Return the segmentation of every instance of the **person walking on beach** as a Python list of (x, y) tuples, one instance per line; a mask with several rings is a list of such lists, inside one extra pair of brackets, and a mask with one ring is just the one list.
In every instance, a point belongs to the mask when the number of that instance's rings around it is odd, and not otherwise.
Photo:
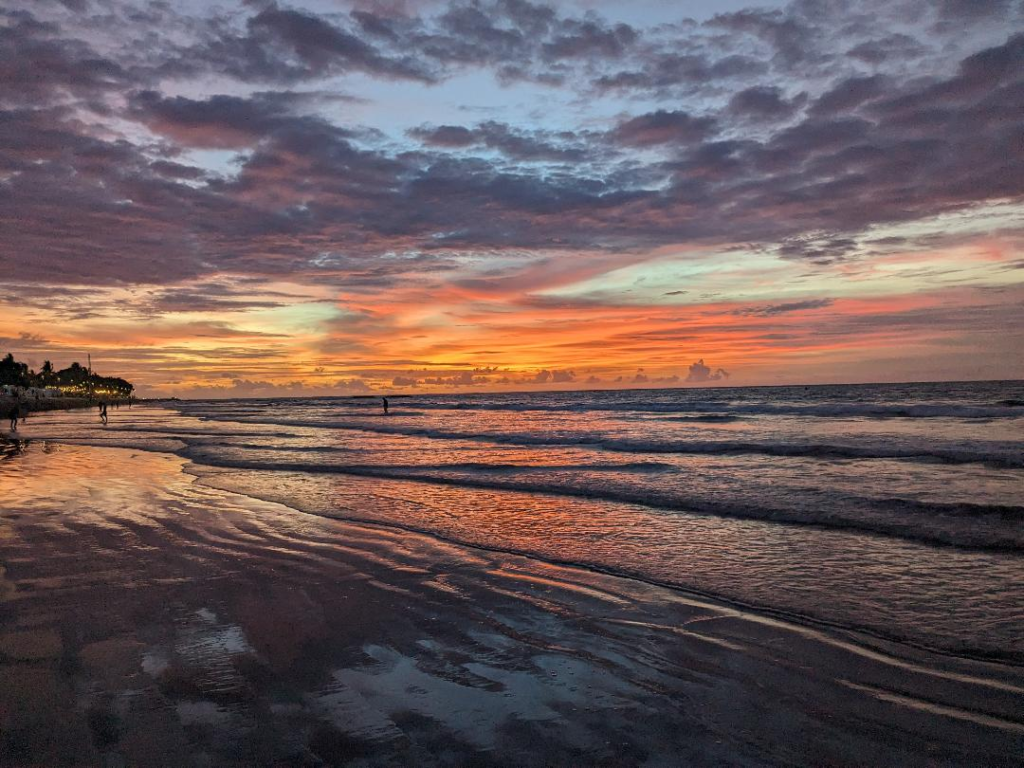
[(17, 431), (18, 419), (20, 410), (19, 405), (16, 401), (11, 407), (9, 411), (10, 427), (10, 431), (15, 432)]
[(105, 401), (101, 401), (99, 405), (100, 411), (100, 418), (103, 424), (107, 426), (107, 405)]
[(382, 397), (382, 403), (384, 415), (388, 415), (389, 407), (389, 403), (387, 397)]

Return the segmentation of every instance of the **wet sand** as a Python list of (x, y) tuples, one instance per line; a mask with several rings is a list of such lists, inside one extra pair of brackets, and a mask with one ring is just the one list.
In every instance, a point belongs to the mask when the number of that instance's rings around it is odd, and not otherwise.
[[(36, 398), (27, 396), (15, 398), (0, 395), (0, 412), (6, 417), (12, 405), (16, 403), (20, 406), (23, 417), (27, 413), (98, 408), (99, 398), (71, 397), (44, 397)], [(127, 405), (127, 401), (121, 400), (107, 399), (109, 406), (120, 405)]]
[(392, 528), (327, 519), (205, 485), (175, 456), (131, 450), (35, 443), (0, 460), (0, 763), (8, 765), (303, 765), (585, 766), (772, 765), (1018, 765), (1024, 752), (1024, 669), (921, 652), (849, 633), (796, 625), (642, 582), (456, 545)]

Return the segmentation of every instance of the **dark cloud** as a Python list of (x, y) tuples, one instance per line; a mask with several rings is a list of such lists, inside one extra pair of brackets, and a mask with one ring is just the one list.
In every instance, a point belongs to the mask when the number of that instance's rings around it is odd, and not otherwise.
[(701, 359), (689, 366), (687, 376), (685, 380), (688, 383), (704, 383), (723, 380), (728, 378), (730, 374), (721, 367), (713, 371), (709, 366), (705, 365), (704, 360)]
[(961, 21), (965, 20), (970, 21), (1003, 16), (1011, 9), (1011, 0), (938, 0), (939, 11), (941, 18)]
[[(233, 378), (229, 384), (196, 386), (181, 390), (183, 395), (193, 398), (215, 397), (246, 398), (287, 397), (308, 396), (310, 392), (309, 384), (301, 381), (296, 381), (280, 384), (262, 380), (253, 380), (242, 378)], [(339, 380), (326, 387), (314, 388), (318, 393), (335, 395), (367, 393), (373, 391), (373, 387), (360, 379), (353, 378)]]
[(409, 131), (410, 136), (426, 144), (437, 147), (461, 148), (477, 144), (480, 140), (474, 131), (462, 126), (444, 125), (436, 127), (428, 127), (422, 126)]
[(603, 74), (594, 79), (594, 84), (599, 90), (640, 91), (674, 91), (682, 85), (692, 90), (738, 78), (763, 73), (764, 65), (755, 58), (740, 54), (730, 54), (714, 60), (705, 52), (685, 54), (658, 51), (645, 53), (637, 63), (636, 68)]
[(542, 369), (536, 373), (531, 382), (536, 384), (561, 383), (569, 383), (576, 380), (576, 375), (574, 371), (568, 370), (552, 370)]
[(775, 304), (738, 310), (736, 314), (746, 316), (769, 317), (796, 312), (825, 308), (831, 306), (835, 301), (830, 298), (821, 298)]
[(149, 167), (154, 173), (173, 179), (188, 180), (197, 180), (202, 179), (208, 174), (203, 169), (188, 165), (166, 160), (158, 160), (151, 163)]
[(0, 103), (38, 106), (67, 97), (93, 98), (131, 83), (133, 79), (122, 66), (98, 53), (84, 41), (61, 36), (58, 25), (37, 20), (32, 14), (24, 11), (5, 12), (0, 9), (0, 19), (7, 23), (0, 25)]
[(910, 59), (920, 56), (925, 53), (926, 49), (920, 42), (906, 34), (890, 34), (882, 37), (861, 42), (847, 50), (847, 56), (861, 61), (867, 64), (878, 65), (895, 59), (902, 60)]
[(715, 131), (716, 123), (711, 117), (695, 117), (685, 112), (659, 110), (622, 121), (612, 133), (617, 142), (627, 146), (642, 147), (664, 144), (687, 144), (696, 143), (705, 138)]
[(810, 111), (815, 114), (822, 115), (828, 115), (849, 112), (866, 102), (880, 97), (887, 93), (892, 85), (888, 79), (882, 75), (848, 77), (835, 84), (832, 88), (821, 95), (811, 107)]
[(792, 99), (786, 99), (783, 90), (776, 86), (754, 86), (738, 92), (731, 97), (726, 111), (735, 116), (763, 121), (780, 120), (792, 116), (806, 100), (806, 94), (802, 94)]
[(456, 387), (471, 386), (488, 383), (488, 378), (479, 376), (474, 371), (468, 370), (456, 372), (449, 376), (424, 377), (419, 383), (430, 386), (452, 386)]
[(856, 239), (848, 237), (836, 236), (827, 236), (815, 233), (810, 235), (790, 238), (784, 241), (777, 247), (776, 252), (786, 258), (793, 258), (821, 264), (827, 264), (844, 260), (849, 255), (858, 251), (860, 245)]
[(437, 78), (423, 63), (399, 51), (388, 53), (349, 30), (315, 14), (282, 8), (271, 2), (246, 20), (244, 34), (218, 30), (205, 41), (184, 49), (166, 66), (169, 73), (194, 73), (202, 66), (246, 81), (263, 82), (290, 82), (350, 72), (363, 72), (382, 78), (431, 82)]
[(608, 26), (591, 19), (581, 21), (569, 20), (562, 22), (556, 35), (542, 46), (543, 57), (547, 60), (554, 60), (583, 57), (620, 58), (628, 48), (636, 42), (639, 36), (636, 30), (625, 24)]
[(295, 132), (301, 129), (315, 133), (332, 134), (341, 137), (351, 137), (353, 132), (340, 129), (321, 119), (313, 117), (297, 118), (291, 114), (292, 106), (303, 101), (303, 94), (275, 93), (259, 93), (247, 98), (223, 95), (216, 95), (203, 100), (195, 100), (180, 96), (168, 98), (152, 90), (133, 93), (129, 99), (129, 114), (152, 130), (186, 146), (210, 148), (239, 148), (253, 145), (263, 138), (277, 132)]
[(241, 286), (221, 281), (194, 284), (187, 288), (168, 288), (150, 291), (134, 306), (134, 311), (146, 315), (157, 315), (173, 313), (241, 311), (259, 308), (271, 308), (292, 304), (302, 297), (257, 286)]
[(587, 153), (573, 134), (552, 135), (551, 132), (521, 130), (499, 122), (489, 121), (470, 129), (460, 126), (419, 127), (409, 131), (410, 136), (428, 145), (436, 147), (458, 148), (474, 146), (481, 146), (498, 151), (513, 160), (529, 161), (573, 162), (583, 160)]
[[(0, 108), (0, 269), (14, 280), (92, 284), (169, 283), (227, 273), (263, 278), (286, 275), (371, 291), (417, 274), (445, 271), (462, 250), (478, 254), (534, 249), (592, 255), (603, 250), (628, 255), (669, 243), (749, 243), (794, 259), (825, 263), (852, 257), (865, 230), (1024, 195), (1020, 118), (1024, 97), (1024, 34), (984, 47), (963, 45), (970, 53), (944, 76), (891, 71), (849, 75), (848, 46), (833, 47), (844, 75), (819, 63), (820, 51), (792, 51), (794, 30), (814, 31), (822, 48), (838, 21), (865, 25), (864, 36), (878, 39), (877, 25), (805, 2), (778, 12), (748, 12), (720, 16), (668, 51), (663, 30), (616, 34), (619, 46), (588, 44), (556, 60), (582, 94), (603, 76), (639, 73), (648, 80), (622, 85), (643, 94), (655, 75), (680, 87), (719, 64), (802, 67), (811, 100), (806, 114), (780, 89), (755, 80), (725, 88), (719, 79), (698, 113), (668, 106), (595, 127), (561, 131), (528, 129), (497, 121), (413, 129), (414, 151), (315, 111), (323, 96), (269, 90), (245, 95), (172, 96), (124, 62), (109, 62), (55, 23), (8, 11), (0, 35), (2, 70), (31, 100), (5, 96)], [(282, 80), (357, 71), (385, 79), (441, 77), (461, 60), (521, 65), (529, 75), (542, 46), (570, 33), (615, 32), (615, 25), (595, 20), (593, 30), (544, 6), (512, 1), (450, 5), (432, 18), (360, 10), (363, 15), (322, 17), (269, 5), (233, 21), (195, 22), (200, 40), (184, 47), (156, 46), (177, 68), (147, 70), (213, 76)], [(242, 149), (228, 171), (197, 169), (192, 148)], [(38, 79), (16, 57), (23, 50), (40, 66)], [(211, 295), (186, 300), (232, 301)], [(501, 155), (454, 150), (485, 148)]]
[(786, 67), (792, 67), (820, 58), (816, 47), (822, 36), (806, 20), (796, 15), (789, 15), (785, 11), (753, 9), (746, 9), (740, 11), (716, 15), (708, 22), (709, 26), (716, 27), (735, 32), (745, 33), (764, 42), (770, 46), (776, 60)]

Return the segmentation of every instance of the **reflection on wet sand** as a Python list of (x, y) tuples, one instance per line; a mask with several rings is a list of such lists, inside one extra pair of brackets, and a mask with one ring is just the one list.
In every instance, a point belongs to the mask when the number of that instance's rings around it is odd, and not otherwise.
[(50, 455), (36, 444), (0, 462), (0, 765), (612, 765), (749, 764), (860, 765), (1009, 764), (1024, 746), (1020, 709), (1024, 674), (1019, 668), (930, 655), (848, 633), (832, 635), (627, 579), (454, 545), (402, 530), (325, 519), (205, 485), (182, 471), (182, 459), (143, 451), (67, 446)]

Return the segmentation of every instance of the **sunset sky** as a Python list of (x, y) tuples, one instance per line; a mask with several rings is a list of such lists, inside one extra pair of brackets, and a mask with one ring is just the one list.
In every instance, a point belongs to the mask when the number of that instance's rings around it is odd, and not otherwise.
[(130, 378), (143, 396), (242, 396), (654, 386), (1024, 378), (1024, 3), (1019, 0), (816, 0), (754, 5), (736, 0), (583, 0), (550, 4), (513, 0), (229, 2), (15, 1), (0, 6), (0, 350), (37, 366), (92, 359), (99, 373)]

